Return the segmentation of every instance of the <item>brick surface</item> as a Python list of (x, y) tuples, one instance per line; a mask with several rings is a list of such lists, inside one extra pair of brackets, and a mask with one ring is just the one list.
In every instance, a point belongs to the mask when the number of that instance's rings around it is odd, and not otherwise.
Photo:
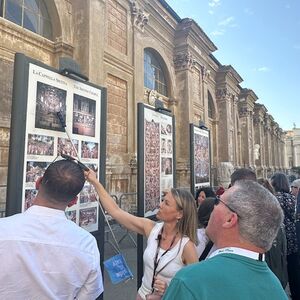
[(11, 108), (12, 94), (13, 64), (12, 62), (2, 59), (0, 59), (0, 71), (1, 69), (0, 76), (0, 108), (1, 106), (0, 113), (0, 126), (2, 125), (6, 126), (10, 126)]
[(108, 95), (108, 104), (107, 127), (107, 149), (108, 155), (114, 154), (127, 153), (127, 135), (128, 127), (127, 118), (128, 114), (127, 101), (127, 82), (110, 74), (107, 79)]
[(108, 44), (115, 49), (122, 53), (127, 54), (127, 10), (123, 7), (116, 2), (118, 1), (113, 0), (109, 0), (107, 5), (108, 23)]
[(7, 174), (8, 168), (6, 167), (0, 167), (0, 186), (6, 186), (7, 182)]

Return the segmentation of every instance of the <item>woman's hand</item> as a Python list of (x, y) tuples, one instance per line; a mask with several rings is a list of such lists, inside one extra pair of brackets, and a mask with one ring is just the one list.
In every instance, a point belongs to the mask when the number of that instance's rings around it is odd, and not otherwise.
[(156, 278), (155, 276), (154, 289), (155, 293), (161, 296), (164, 294), (168, 286), (166, 282), (157, 276)]
[(96, 173), (91, 169), (88, 170), (90, 171), (84, 171), (84, 175), (86, 180), (92, 184), (93, 184), (98, 181), (96, 175)]

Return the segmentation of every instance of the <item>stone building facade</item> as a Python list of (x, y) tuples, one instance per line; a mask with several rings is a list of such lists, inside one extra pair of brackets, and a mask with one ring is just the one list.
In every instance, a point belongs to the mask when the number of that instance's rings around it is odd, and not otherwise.
[(137, 124), (136, 116), (138, 102), (152, 103), (153, 98), (159, 98), (176, 117), (176, 151), (177, 185), (183, 187), (189, 187), (190, 176), (189, 153), (189, 123), (199, 124), (201, 119), (211, 131), (211, 149), (212, 185), (228, 185), (228, 176), (236, 167), (251, 167), (261, 176), (269, 176), (273, 171), (285, 169), (284, 158), (285, 149), (284, 134), (267, 110), (265, 106), (257, 103), (258, 98), (253, 90), (240, 87), (242, 78), (231, 65), (223, 65), (212, 54), (218, 49), (195, 21), (188, 18), (181, 19), (164, 0), (35, 0), (36, 6), (28, 7), (24, 4), (17, 4), (22, 15), (20, 20), (11, 17), (9, 0), (4, 0), (0, 20), (0, 150), (0, 204), (5, 206), (12, 98), (12, 82), (14, 53), (19, 52), (57, 68), (59, 63), (59, 58), (63, 56), (71, 57), (80, 65), (82, 73), (88, 76), (90, 81), (101, 86), (107, 87), (108, 95), (107, 138), (107, 187), (110, 192), (131, 192), (136, 190)]
[(285, 138), (286, 156), (286, 160), (288, 169), (290, 169), (294, 167), (300, 167), (300, 128), (295, 127), (291, 130), (286, 132)]

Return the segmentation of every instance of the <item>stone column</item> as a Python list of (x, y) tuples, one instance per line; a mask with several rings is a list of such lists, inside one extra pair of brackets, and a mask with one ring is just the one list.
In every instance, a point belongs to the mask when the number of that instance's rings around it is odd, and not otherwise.
[(228, 162), (233, 162), (232, 143), (232, 138), (231, 134), (230, 121), (232, 117), (231, 114), (231, 95), (227, 89), (218, 89), (216, 94), (218, 106), (219, 116), (219, 125), (218, 129), (219, 129), (218, 135), (220, 140), (219, 143), (220, 150), (219, 153), (219, 161)]
[(176, 86), (180, 86), (181, 88), (177, 90), (176, 98), (178, 99), (176, 110), (176, 120), (177, 128), (181, 129), (176, 131), (176, 150), (177, 166), (176, 170), (177, 186), (188, 187), (190, 184), (190, 171), (189, 156), (190, 158), (189, 139), (189, 124), (193, 122), (193, 117), (192, 92), (190, 88), (193, 77), (193, 69), (196, 63), (194, 58), (189, 51), (184, 51), (182, 52), (177, 52), (174, 57), (174, 61), (176, 78)]

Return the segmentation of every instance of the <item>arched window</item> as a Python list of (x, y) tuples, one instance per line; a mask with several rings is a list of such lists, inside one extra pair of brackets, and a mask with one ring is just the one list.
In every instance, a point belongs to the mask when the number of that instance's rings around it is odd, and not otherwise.
[(161, 64), (158, 59), (154, 53), (148, 50), (144, 50), (144, 86), (152, 90), (156, 90), (159, 93), (165, 96), (168, 96), (166, 79)]
[(214, 106), (213, 99), (209, 91), (208, 92), (208, 117), (212, 119), (214, 118)]
[(44, 0), (0, 0), (0, 16), (31, 31), (36, 33), (48, 39), (52, 39), (52, 26), (51, 22), (46, 5)]

